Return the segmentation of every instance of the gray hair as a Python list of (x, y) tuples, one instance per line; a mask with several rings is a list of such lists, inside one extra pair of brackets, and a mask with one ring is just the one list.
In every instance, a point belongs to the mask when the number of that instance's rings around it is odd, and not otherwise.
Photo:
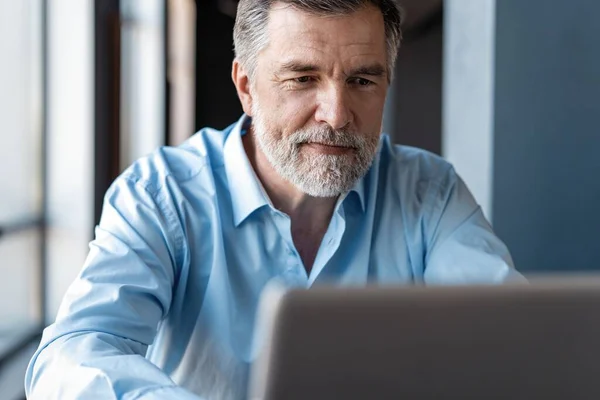
[(318, 15), (335, 16), (351, 14), (370, 4), (379, 8), (383, 14), (386, 38), (388, 78), (391, 81), (398, 52), (402, 38), (401, 26), (403, 18), (403, 11), (397, 0), (239, 0), (237, 14), (234, 29), (234, 48), (236, 58), (248, 73), (249, 77), (253, 79), (257, 64), (257, 56), (268, 44), (267, 24), (271, 6), (277, 2), (289, 4), (299, 10)]

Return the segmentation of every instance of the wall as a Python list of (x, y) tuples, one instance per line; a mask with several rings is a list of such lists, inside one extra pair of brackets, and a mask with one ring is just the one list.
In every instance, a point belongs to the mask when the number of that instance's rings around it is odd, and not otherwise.
[[(518, 269), (525, 272), (597, 270), (598, 227), (600, 223), (600, 156), (600, 128), (598, 122), (600, 111), (600, 48), (598, 44), (600, 3), (593, 0), (575, 0), (568, 2), (553, 0), (447, 0), (445, 87), (444, 147), (455, 150), (444, 154), (459, 166), (458, 170), (485, 206), (497, 233), (508, 244)], [(483, 197), (476, 190), (483, 187)]]
[(492, 196), (494, 95), (495, 20), (496, 0), (448, 0), (445, 5), (444, 68), (443, 154), (452, 164), (467, 184), (488, 218), (492, 218)]
[(494, 163), (494, 221), (497, 232), (508, 244), (519, 267), (525, 271), (591, 270), (600, 268), (597, 255), (600, 220), (600, 127), (600, 46), (597, 41), (600, 36), (600, 2), (593, 0), (574, 0), (567, 2), (552, 0), (501, 0), (497, 4)]
[(442, 82), (443, 26), (441, 22), (436, 20), (432, 25), (412, 36), (407, 32), (406, 39), (400, 49), (396, 69), (396, 77), (391, 87), (390, 98), (387, 104), (385, 124), (386, 131), (390, 134), (396, 143), (423, 148), (438, 154), (441, 152), (442, 113)]
[(93, 104), (93, 4), (91, 0), (54, 0), (49, 2), (49, 69), (48, 108), (49, 115), (48, 138), (48, 196), (47, 311), (48, 323), (53, 321), (64, 293), (82, 267), (87, 253), (93, 225), (93, 163), (94, 159)]
[(222, 129), (237, 121), (243, 112), (236, 93), (231, 77), (231, 67), (234, 56), (233, 47), (233, 31), (234, 19), (220, 12), (215, 4), (210, 2), (197, 2), (197, 24), (196, 97), (196, 130), (209, 126), (218, 129)]

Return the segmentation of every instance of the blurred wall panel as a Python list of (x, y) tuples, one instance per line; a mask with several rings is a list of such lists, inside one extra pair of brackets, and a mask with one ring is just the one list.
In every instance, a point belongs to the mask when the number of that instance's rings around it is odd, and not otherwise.
[(47, 314), (49, 322), (53, 320), (61, 300), (68, 286), (80, 270), (86, 256), (93, 225), (94, 153), (93, 88), (93, 37), (94, 25), (93, 0), (50, 0), (48, 7), (49, 51), (48, 91), (48, 206), (47, 289), (48, 293)]
[(122, 171), (139, 158), (150, 153), (165, 142), (166, 95), (165, 90), (166, 75), (165, 66), (165, 0), (121, 0), (121, 119), (120, 142), (120, 166)]
[(600, 156), (600, 128), (598, 122), (600, 111), (600, 48), (598, 44), (600, 3), (593, 0), (575, 0), (568, 2), (553, 0), (468, 0), (447, 0), (448, 11), (446, 51), (450, 62), (446, 63), (444, 148), (472, 189), (484, 185), (488, 201), (476, 192), (477, 199), (483, 202), (498, 234), (508, 245), (518, 269), (524, 272), (570, 272), (600, 270), (597, 254), (600, 219)]
[(41, 141), (41, 48), (40, 5), (31, 0), (23, 0), (16, 2), (8, 1), (0, 6), (0, 92), (0, 169), (0, 226), (37, 215), (41, 211), (40, 196), (40, 177), (41, 164), (39, 156)]
[(440, 155), (441, 148), (442, 125), (441, 121), (442, 109), (442, 80), (443, 24), (440, 18), (412, 37), (407, 29), (407, 36), (399, 51), (396, 69), (396, 76), (391, 86), (385, 114), (386, 132), (390, 134), (395, 143), (419, 147)]
[(243, 112), (236, 93), (231, 77), (231, 66), (234, 58), (233, 43), (233, 34), (234, 18), (223, 13), (214, 1), (197, 1), (197, 37), (196, 42), (197, 46), (196, 59), (196, 120), (195, 125), (196, 131), (207, 126), (220, 129), (224, 128), (237, 121)]
[(443, 156), (449, 160), (467, 184), (488, 218), (492, 218), (492, 193), (493, 155), (494, 77), (496, 0), (447, 0), (445, 6), (445, 35), (444, 40), (445, 52), (443, 110)]
[(33, 327), (37, 329), (42, 319), (43, 286), (42, 259), (42, 241), (44, 200), (43, 147), (43, 30), (42, 3), (38, 0), (25, 0), (17, 2), (1, 2), (0, 8), (0, 117), (0, 362), (12, 348), (12, 339), (16, 339), (16, 343), (23, 339), (23, 331)]
[(493, 210), (496, 230), (504, 238), (511, 249), (517, 265), (528, 271), (575, 271), (600, 270), (598, 243), (600, 220), (600, 125), (600, 45), (599, 2), (595, 0), (572, 0), (568, 2), (553, 0), (500, 0), (497, 7), (495, 100), (494, 202)]
[(169, 120), (169, 130), (168, 145), (177, 145), (181, 143), (194, 133), (195, 117), (195, 93), (196, 23), (196, 3), (192, 0), (168, 0), (168, 30), (167, 77), (170, 90), (170, 102), (168, 106)]

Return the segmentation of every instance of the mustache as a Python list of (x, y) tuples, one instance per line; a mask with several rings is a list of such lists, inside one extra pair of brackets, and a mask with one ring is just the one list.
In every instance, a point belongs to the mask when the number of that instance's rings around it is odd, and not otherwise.
[(335, 129), (325, 126), (320, 127), (316, 127), (299, 130), (289, 136), (288, 138), (288, 142), (297, 146), (309, 143), (315, 143), (332, 146), (354, 148), (363, 148), (366, 144), (366, 140), (362, 136), (347, 129)]

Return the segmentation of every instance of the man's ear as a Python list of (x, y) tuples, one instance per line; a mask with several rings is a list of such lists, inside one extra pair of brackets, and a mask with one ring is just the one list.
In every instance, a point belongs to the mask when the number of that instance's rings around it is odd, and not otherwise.
[(245, 113), (250, 116), (252, 116), (252, 108), (253, 100), (250, 88), (250, 82), (249, 77), (247, 73), (243, 67), (236, 58), (232, 65), (232, 79), (235, 86), (240, 101), (244, 112)]

